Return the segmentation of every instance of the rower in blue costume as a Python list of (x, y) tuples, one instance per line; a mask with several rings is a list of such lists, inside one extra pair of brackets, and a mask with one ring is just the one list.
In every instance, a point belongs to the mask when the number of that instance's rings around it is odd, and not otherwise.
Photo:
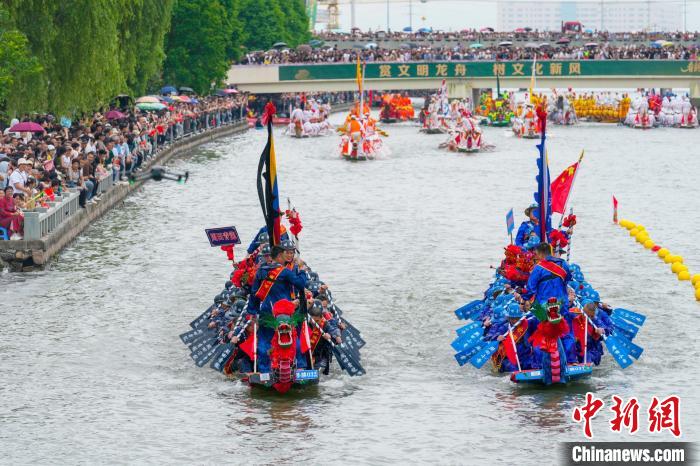
[(534, 250), (536, 257), (537, 263), (530, 274), (525, 292), (521, 294), (522, 298), (528, 301), (534, 297), (536, 303), (545, 304), (551, 298), (555, 298), (561, 302), (561, 309), (568, 309), (569, 303), (567, 285), (572, 279), (569, 267), (565, 260), (551, 255), (551, 246), (546, 243), (540, 243)]
[[(293, 301), (303, 292), (308, 280), (306, 268), (303, 264), (298, 268), (291, 269), (284, 266), (284, 254), (286, 250), (294, 250), (294, 244), (288, 240), (282, 242), (280, 246), (273, 246), (271, 253), (271, 262), (267, 264), (262, 264), (257, 271), (248, 303), (248, 312), (263, 318), (272, 314), (272, 306), (278, 301), (284, 299)], [(269, 352), (271, 345), (271, 340), (274, 334), (274, 329), (261, 325), (258, 330), (258, 371), (263, 372), (269, 372), (270, 368)], [(305, 357), (297, 357), (297, 367), (306, 368)]]
[[(267, 226), (263, 226), (258, 232), (253, 239), (248, 247), (247, 252), (250, 255), (254, 253), (258, 248), (262, 244), (269, 243), (269, 232), (268, 234)], [(281, 225), (281, 233), (280, 240), (282, 241), (289, 240), (289, 237), (284, 226), (285, 225)]]
[[(590, 318), (588, 325), (590, 330), (587, 336), (586, 349), (586, 362), (593, 362), (596, 366), (600, 364), (601, 359), (604, 352), (603, 337), (611, 334), (613, 328), (613, 324), (607, 313), (599, 308), (599, 297), (597, 292), (593, 291), (590, 296), (586, 297), (581, 300), (582, 312)], [(577, 347), (579, 354), (578, 362), (583, 362), (583, 349), (579, 341)]]
[[(528, 220), (523, 222), (520, 226), (516, 235), (515, 242), (516, 245), (523, 248), (530, 249), (529, 245), (532, 245), (536, 241), (539, 243), (539, 237), (538, 228), (539, 220), (537, 216), (538, 204), (535, 203), (530, 205), (525, 211), (525, 214), (528, 218)], [(537, 240), (531, 240), (535, 236)]]
[(523, 316), (520, 307), (517, 302), (513, 301), (506, 305), (503, 311), (503, 317), (498, 319), (487, 331), (484, 340), (489, 341), (495, 340), (502, 342), (511, 338), (508, 332), (510, 327), (515, 343), (518, 359), (515, 363), (505, 356), (505, 351), (499, 348), (493, 358), (496, 366), (500, 372), (513, 372), (518, 370), (517, 362), (519, 362), (521, 370), (531, 369), (539, 367), (539, 359), (534, 358), (534, 350), (528, 339), (536, 329), (539, 321), (534, 317), (521, 320)]

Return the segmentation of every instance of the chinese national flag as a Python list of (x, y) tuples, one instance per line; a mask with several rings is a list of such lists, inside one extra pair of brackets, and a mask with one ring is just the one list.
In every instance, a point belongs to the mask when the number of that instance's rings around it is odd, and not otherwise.
[(580, 162), (576, 162), (564, 170), (551, 184), (551, 202), (552, 212), (563, 214), (568, 196), (572, 186), (576, 171)]

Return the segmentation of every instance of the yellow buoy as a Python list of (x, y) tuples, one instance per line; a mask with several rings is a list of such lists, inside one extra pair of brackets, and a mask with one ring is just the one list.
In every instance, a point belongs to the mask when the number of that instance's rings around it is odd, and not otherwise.
[(636, 228), (636, 224), (635, 223), (630, 221), (627, 225), (626, 227), (628, 230), (632, 230), (632, 229)]
[(689, 280), (690, 278), (690, 273), (686, 270), (678, 273), (678, 280), (683, 281)]
[(691, 283), (694, 285), (698, 285), (696, 284), (700, 283), (700, 274), (694, 274), (691, 278)]
[(654, 247), (655, 245), (654, 241), (650, 239), (646, 239), (643, 244), (646, 249), (650, 249)]
[(700, 301), (700, 288), (696, 288), (695, 293), (696, 300)]
[(631, 237), (636, 237), (636, 236), (639, 232), (640, 231), (636, 228), (632, 228), (629, 233)]
[(670, 253), (664, 257), (664, 262), (666, 263), (670, 263), (677, 262), (674, 260), (676, 256)]
[(642, 244), (647, 240), (649, 239), (649, 236), (647, 232), (641, 232), (637, 234), (636, 237), (637, 242), (641, 243)]
[(637, 224), (636, 227), (639, 231), (645, 231), (645, 227), (643, 225), (639, 224)]
[(671, 268), (672, 272), (677, 273), (679, 273), (682, 269), (683, 264), (682, 264), (678, 262), (674, 262), (673, 264), (672, 262)]
[(678, 262), (683, 263), (684, 261), (683, 257), (678, 255), (675, 255), (674, 257), (674, 261), (672, 262)]
[(666, 248), (660, 248), (657, 253), (658, 257), (663, 258), (664, 258), (669, 254), (669, 250)]

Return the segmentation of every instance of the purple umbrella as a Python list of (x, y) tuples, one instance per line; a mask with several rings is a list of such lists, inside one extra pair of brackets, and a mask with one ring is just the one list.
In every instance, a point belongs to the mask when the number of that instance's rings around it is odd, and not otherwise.
[(10, 132), (44, 132), (44, 128), (40, 125), (36, 123), (32, 122), (21, 122), (14, 125), (10, 128)]
[(109, 120), (116, 120), (121, 119), (126, 117), (126, 115), (119, 111), (115, 110), (109, 110), (105, 115), (105, 117)]

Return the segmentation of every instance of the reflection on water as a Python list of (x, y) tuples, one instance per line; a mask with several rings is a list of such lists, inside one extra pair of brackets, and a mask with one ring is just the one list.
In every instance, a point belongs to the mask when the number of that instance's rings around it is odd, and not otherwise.
[[(94, 225), (60, 254), (48, 270), (27, 275), (0, 275), (0, 316), (4, 331), (0, 343), (0, 455), (7, 463), (100, 463), (116, 460), (129, 463), (293, 463), (376, 464), (401, 462), (490, 464), (524, 462), (541, 457), (544, 464), (556, 463), (556, 451), (546, 452), (539, 441), (581, 440), (581, 426), (571, 423), (571, 411), (590, 390), (609, 403), (612, 395), (637, 396), (643, 408), (652, 395), (681, 395), (684, 439), (697, 439), (699, 409), (695, 363), (700, 347), (694, 335), (700, 314), (690, 289), (610, 221), (611, 193), (620, 199), (622, 216), (644, 223), (655, 241), (684, 256), (691, 270), (700, 270), (700, 255), (693, 232), (700, 230), (694, 197), (700, 161), (696, 153), (699, 133), (662, 129), (642, 132), (602, 124), (552, 129), (548, 143), (553, 175), (575, 160), (583, 147), (586, 153), (572, 203), (580, 222), (573, 240), (573, 257), (606, 301), (649, 316), (636, 341), (646, 349), (641, 360), (623, 372), (607, 359), (589, 380), (549, 390), (513, 385), (507, 378), (455, 364), (449, 344), (458, 325), (452, 310), (483, 293), (506, 241), (504, 215), (512, 206), (518, 215), (533, 197), (536, 153), (533, 142), (514, 139), (507, 131), (487, 127), (484, 137), (498, 147), (494, 152), (465, 157), (436, 150), (443, 137), (418, 134), (415, 126), (389, 126), (391, 154), (374, 162), (350, 164), (336, 158), (336, 138), (295, 140), (277, 137), (278, 171), (282, 196), (289, 196), (302, 214), (301, 248), (307, 260), (333, 288), (338, 303), (368, 342), (362, 357), (368, 376), (352, 379), (337, 373), (309, 392), (293, 392), (287, 398), (257, 391), (193, 365), (178, 337), (221, 288), (230, 270), (221, 251), (208, 245), (203, 228), (234, 224), (247, 240), (262, 224), (254, 182), (265, 133), (256, 131), (211, 143), (172, 163), (175, 169), (191, 171), (189, 184), (149, 183)], [(596, 440), (621, 440), (607, 428), (608, 408), (593, 421)], [(671, 439), (638, 432), (634, 439)]]

